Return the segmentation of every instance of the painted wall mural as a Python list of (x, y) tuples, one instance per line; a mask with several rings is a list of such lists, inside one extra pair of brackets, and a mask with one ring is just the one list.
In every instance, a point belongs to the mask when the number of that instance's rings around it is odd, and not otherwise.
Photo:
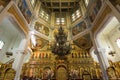
[(73, 40), (74, 44), (75, 44), (82, 49), (86, 50), (91, 48), (92, 46), (91, 37), (90, 39), (90, 34), (87, 34), (83, 36), (74, 41)]
[(49, 36), (49, 28), (45, 26), (38, 22), (36, 22), (34, 28), (36, 30), (41, 33), (47, 35), (45, 36)]
[(18, 6), (23, 15), (27, 21), (29, 23), (30, 23), (32, 14), (26, 2), (26, 0), (19, 0)]
[(72, 28), (72, 34), (75, 35), (76, 35), (81, 32), (85, 30), (86, 28), (86, 23), (83, 21), (79, 23)]
[(102, 4), (101, 0), (96, 0), (93, 5), (93, 8), (89, 15), (90, 21), (93, 22), (100, 9), (102, 5)]
[(52, 79), (53, 75), (54, 77), (54, 72), (50, 67), (46, 67), (42, 70), (44, 70), (44, 76), (43, 74), (44, 79)]
[(38, 37), (36, 37), (36, 47), (40, 49), (47, 45), (48, 43), (48, 41), (42, 38)]
[(70, 72), (70, 74), (69, 74), (72, 80), (73, 79), (78, 79), (79, 77), (79, 71), (76, 69), (71, 69)]

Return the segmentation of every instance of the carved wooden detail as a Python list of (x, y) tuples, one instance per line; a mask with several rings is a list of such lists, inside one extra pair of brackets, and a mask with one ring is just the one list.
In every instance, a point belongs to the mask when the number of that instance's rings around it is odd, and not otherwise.
[(0, 80), (14, 80), (15, 75), (16, 71), (13, 69), (12, 68), (12, 64), (11, 63), (9, 64), (4, 64), (0, 63)]

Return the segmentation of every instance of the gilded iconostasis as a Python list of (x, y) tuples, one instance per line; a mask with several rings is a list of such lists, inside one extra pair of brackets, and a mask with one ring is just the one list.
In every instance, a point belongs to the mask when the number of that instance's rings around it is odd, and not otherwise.
[[(4, 54), (0, 54), (0, 58), (5, 58), (0, 60), (0, 80), (13, 80), (15, 77), (15, 80), (19, 79), (22, 80), (59, 80), (103, 80), (103, 73), (107, 75), (109, 79), (116, 79), (120, 77), (120, 61), (112, 62), (114, 61), (107, 59), (104, 62), (104, 57), (100, 55), (103, 55), (102, 51), (96, 51), (98, 47), (97, 42), (96, 34), (100, 25), (103, 25), (103, 21), (107, 22), (106, 19), (107, 14), (112, 20), (111, 15), (115, 17), (119, 15), (120, 9), (119, 0), (64, 0), (27, 0), (0, 0), (0, 8), (1, 16), (4, 22), (8, 26), (4, 26), (6, 33), (10, 28), (12, 34), (16, 34), (12, 27), (15, 27), (16, 32), (20, 35), (15, 39), (15, 36), (11, 37), (9, 33), (1, 34), (0, 41), (1, 41), (0, 46), (0, 51)], [(56, 51), (56, 47), (60, 46), (59, 51), (62, 54), (67, 50), (66, 44), (69, 50), (68, 50), (66, 55), (58, 55), (58, 53), (53, 52)], [(16, 39), (9, 43), (15, 43), (9, 45), (11, 46), (6, 45), (8, 38), (9, 40)], [(104, 63), (108, 60), (109, 67)], [(11, 27), (8, 23), (14, 24)], [(92, 54), (93, 54), (96, 58), (95, 60)], [(7, 52), (12, 53), (7, 55)], [(115, 55), (110, 56), (113, 58)], [(114, 13), (114, 9), (117, 11)], [(1, 28), (0, 32), (3, 30)], [(111, 47), (107, 46), (109, 49)], [(54, 46), (54, 51), (52, 50)], [(106, 69), (104, 70), (100, 68)], [(118, 19), (120, 18), (115, 18)], [(98, 60), (99, 57), (99, 62)], [(100, 65), (99, 63), (100, 60)]]

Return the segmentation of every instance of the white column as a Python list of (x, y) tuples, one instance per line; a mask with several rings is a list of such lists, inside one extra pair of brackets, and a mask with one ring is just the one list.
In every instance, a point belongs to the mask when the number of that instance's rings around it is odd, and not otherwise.
[(19, 48), (20, 49), (16, 50), (16, 55), (15, 60), (13, 64), (13, 67), (16, 71), (15, 79), (13, 80), (20, 80), (20, 75), (22, 68), (24, 59), (27, 53), (27, 49), (29, 44), (31, 33), (30, 31), (27, 37), (27, 38), (22, 40), (19, 46)]
[(26, 43), (26, 39), (22, 39), (21, 43), (20, 43), (19, 47), (15, 52), (15, 60), (12, 67), (14, 67), (12, 68), (16, 70), (16, 72), (15, 79), (13, 80), (19, 80), (20, 76), (20, 72), (22, 67), (22, 65), (24, 58), (25, 54), (24, 54)]
[(108, 77), (105, 66), (103, 61), (103, 57), (101, 57), (101, 53), (99, 52), (98, 51), (96, 48), (95, 53), (97, 57), (102, 71), (102, 75), (104, 80), (109, 80)]
[(106, 70), (105, 64), (104, 61), (105, 63), (103, 56), (101, 56), (101, 54), (98, 50), (96, 45), (94, 36), (92, 32), (91, 33), (91, 38), (95, 49), (95, 53), (97, 57), (102, 71), (102, 75), (104, 80), (109, 80), (108, 77)]
[(19, 55), (19, 60), (17, 60), (18, 62), (17, 61), (18, 64), (16, 66), (16, 74), (14, 80), (20, 80), (20, 75), (22, 68), (24, 59), (26, 55), (23, 51), (22, 52), (18, 52), (18, 53), (20, 56)]
[(104, 63), (105, 70), (106, 69), (109, 67), (109, 63), (107, 57), (105, 53), (107, 51), (103, 48), (99, 48), (101, 49), (97, 48), (99, 49), (98, 50), (101, 56)]

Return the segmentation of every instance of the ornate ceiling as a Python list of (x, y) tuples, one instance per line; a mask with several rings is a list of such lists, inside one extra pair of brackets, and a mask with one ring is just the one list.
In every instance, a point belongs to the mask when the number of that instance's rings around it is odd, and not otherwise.
[(54, 12), (61, 12), (59, 11), (63, 12), (70, 11), (74, 10), (79, 7), (79, 1), (81, 0), (40, 0), (44, 6), (48, 8), (50, 10)]

